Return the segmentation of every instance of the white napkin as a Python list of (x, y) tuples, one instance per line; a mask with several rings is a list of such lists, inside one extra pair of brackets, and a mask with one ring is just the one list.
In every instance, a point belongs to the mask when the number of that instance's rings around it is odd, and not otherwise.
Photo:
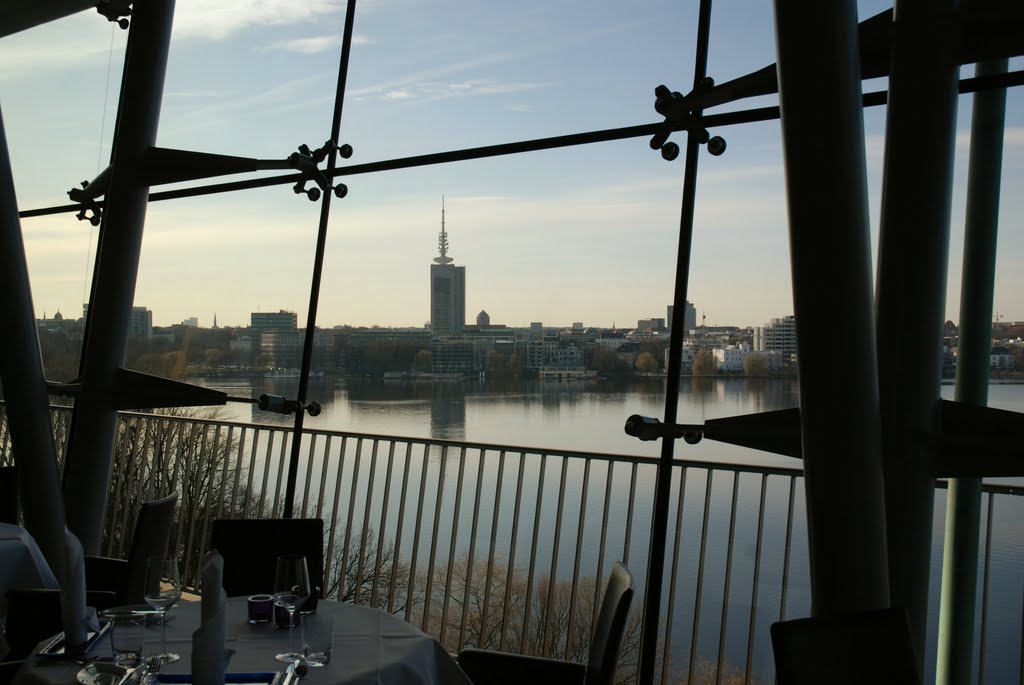
[(63, 574), (61, 590), (62, 616), (66, 642), (69, 647), (83, 646), (87, 641), (89, 632), (99, 630), (99, 623), (94, 609), (86, 605), (86, 582), (83, 549), (79, 540), (71, 531), (65, 528), (65, 573)]
[(226, 665), (228, 656), (225, 651), (226, 635), (226, 593), (222, 587), (223, 559), (215, 548), (204, 557), (202, 567), (201, 624), (193, 634), (192, 643), (192, 685), (224, 685)]

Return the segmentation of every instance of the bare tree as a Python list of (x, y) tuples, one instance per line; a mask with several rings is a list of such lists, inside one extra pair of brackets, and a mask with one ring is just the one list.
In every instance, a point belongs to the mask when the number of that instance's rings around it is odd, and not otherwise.
[[(344, 528), (336, 533), (338, 540), (348, 541), (348, 550), (343, 542), (334, 548), (325, 568), (326, 579), (324, 597), (336, 599), (341, 602), (372, 605), (396, 614), (405, 612), (408, 605), (408, 589), (411, 577), (409, 565), (396, 559), (393, 540), (385, 540), (383, 546), (378, 546), (378, 538), (373, 529), (368, 526), (358, 539), (350, 539)], [(412, 602), (417, 603), (418, 599), (414, 594)]]

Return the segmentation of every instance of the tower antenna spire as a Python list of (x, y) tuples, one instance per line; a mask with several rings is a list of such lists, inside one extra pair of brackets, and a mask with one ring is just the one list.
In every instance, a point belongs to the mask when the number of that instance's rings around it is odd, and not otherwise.
[(455, 260), (447, 255), (449, 246), (445, 226), (444, 196), (442, 194), (441, 232), (440, 230), (438, 245), (439, 251), (439, 256), (434, 258), (434, 262), (438, 264), (449, 264)]

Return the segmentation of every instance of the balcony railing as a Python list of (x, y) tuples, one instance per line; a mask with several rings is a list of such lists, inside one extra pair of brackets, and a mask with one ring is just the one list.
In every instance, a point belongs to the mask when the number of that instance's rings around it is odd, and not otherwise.
[[(651, 458), (329, 431), (307, 431), (296, 496), (296, 515), (325, 519), (325, 595), (329, 598), (383, 607), (433, 635), (452, 653), (470, 645), (577, 660), (585, 659), (605, 572), (616, 559), (630, 567), (638, 584), (620, 666), (621, 681), (632, 682), (636, 676), (655, 464)], [(658, 672), (663, 683), (772, 683), (773, 677), (769, 627), (773, 621), (810, 612), (801, 470), (677, 460), (674, 467)], [(179, 416), (122, 413), (109, 495), (103, 554), (124, 555), (139, 503), (177, 489), (180, 505), (172, 533), (186, 586), (198, 591), (200, 558), (207, 547), (211, 520), (222, 517), (280, 517), (291, 429)], [(1008, 619), (1004, 601), (993, 597), (993, 586), (1021, 588), (1020, 568), (1006, 568), (1004, 551), (1020, 547), (1020, 490), (986, 485), (986, 531), (982, 564), (979, 679), (1020, 653), (1020, 612)], [(52, 414), (58, 451), (62, 451), (70, 411), (56, 407)], [(12, 459), (5, 415), (0, 403), (0, 463)]]

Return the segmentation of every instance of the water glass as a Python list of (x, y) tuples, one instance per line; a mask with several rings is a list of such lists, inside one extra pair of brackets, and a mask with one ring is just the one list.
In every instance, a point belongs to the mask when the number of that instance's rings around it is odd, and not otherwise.
[(145, 616), (140, 614), (116, 614), (111, 620), (110, 638), (114, 663), (125, 668), (134, 668), (140, 665), (142, 660), (145, 631)]
[(333, 648), (335, 622), (332, 617), (319, 614), (302, 616), (302, 629), (303, 651), (307, 667), (322, 667), (330, 662)]

